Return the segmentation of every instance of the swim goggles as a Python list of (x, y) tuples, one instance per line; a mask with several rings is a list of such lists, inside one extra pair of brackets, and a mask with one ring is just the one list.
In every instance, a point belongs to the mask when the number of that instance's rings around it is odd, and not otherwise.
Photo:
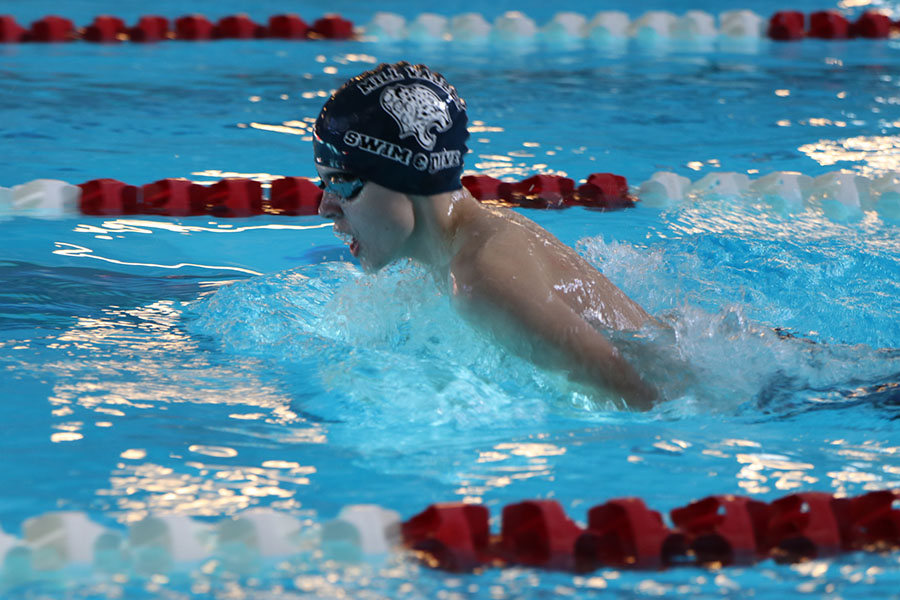
[(342, 200), (351, 200), (357, 196), (365, 185), (367, 181), (347, 172), (333, 172), (322, 177), (319, 187), (325, 191), (338, 197)]

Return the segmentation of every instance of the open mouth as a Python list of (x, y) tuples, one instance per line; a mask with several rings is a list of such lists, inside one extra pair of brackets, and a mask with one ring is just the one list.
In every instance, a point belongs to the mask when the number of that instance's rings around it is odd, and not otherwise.
[(341, 239), (343, 243), (348, 245), (350, 252), (354, 257), (358, 256), (360, 246), (359, 242), (352, 234), (335, 230), (335, 235)]

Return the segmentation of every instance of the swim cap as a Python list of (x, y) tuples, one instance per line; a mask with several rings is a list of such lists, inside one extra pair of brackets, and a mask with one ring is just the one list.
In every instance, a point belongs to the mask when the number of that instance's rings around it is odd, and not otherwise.
[(423, 66), (401, 62), (393, 65), (383, 64), (348, 81), (326, 102), (315, 124), (314, 133), (314, 149), (317, 165), (345, 170), (390, 189), (408, 194), (429, 195), (459, 189), (468, 134), (465, 103), (444, 77)]

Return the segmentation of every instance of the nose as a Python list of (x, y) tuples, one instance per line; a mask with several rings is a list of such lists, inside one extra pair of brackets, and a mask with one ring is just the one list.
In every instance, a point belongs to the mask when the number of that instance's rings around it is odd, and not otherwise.
[(320, 204), (319, 203), (318, 214), (322, 217), (328, 219), (336, 219), (343, 216), (340, 206), (339, 198), (335, 195), (326, 191), (323, 193)]

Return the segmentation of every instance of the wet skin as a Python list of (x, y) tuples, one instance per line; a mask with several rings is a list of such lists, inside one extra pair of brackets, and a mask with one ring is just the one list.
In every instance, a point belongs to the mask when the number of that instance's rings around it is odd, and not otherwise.
[[(410, 258), (426, 266), (446, 288), (456, 309), (468, 320), (514, 352), (543, 367), (566, 371), (571, 379), (607, 390), (624, 399), (630, 409), (651, 409), (659, 394), (644, 381), (600, 331), (639, 329), (652, 319), (644, 310), (570, 248), (534, 222), (510, 210), (486, 206), (478, 202), (465, 189), (429, 196), (405, 195), (369, 181), (353, 199), (343, 199), (326, 189), (319, 211), (323, 217), (335, 220), (334, 231), (350, 240), (351, 250), (366, 271), (376, 271), (399, 258)], [(340, 174), (337, 170), (317, 167), (323, 180)]]

